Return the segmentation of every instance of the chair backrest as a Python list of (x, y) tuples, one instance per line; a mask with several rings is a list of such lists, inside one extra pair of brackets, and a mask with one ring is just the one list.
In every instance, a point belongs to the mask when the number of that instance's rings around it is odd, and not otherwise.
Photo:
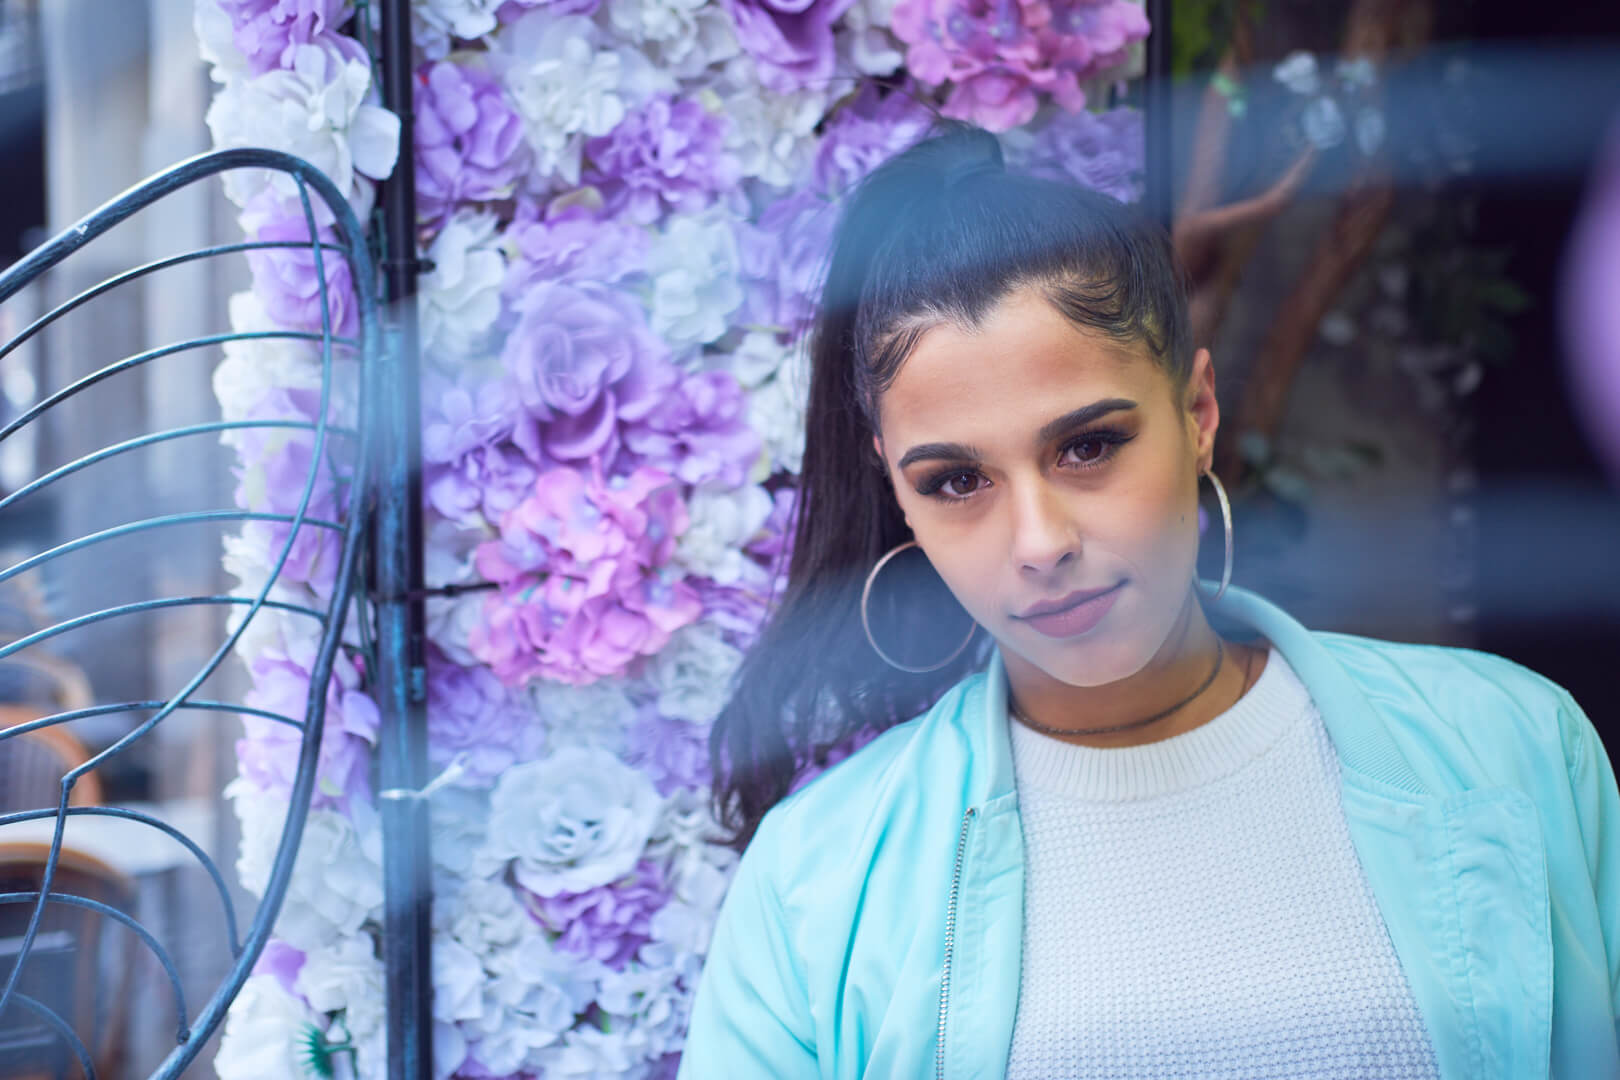
[[(133, 907), (136, 889), (129, 878), (92, 856), (64, 846), (57, 855), (49, 902), (30, 951), (32, 960), (18, 989), (71, 1021), (77, 1031), (98, 1033), (90, 1049), (98, 1076), (119, 1077), (131, 995), (129, 990), (139, 957), (138, 940), (128, 926), (112, 926), (114, 920), (93, 904), (120, 911)], [(0, 843), (0, 976), (7, 975), (19, 957), (32, 903), (23, 899), (40, 888), (51, 860), (50, 845), (35, 843)], [(56, 1076), (72, 1075), (72, 1058), (65, 1043), (40, 1015), (13, 1009), (0, 1017), (0, 1080), (44, 1074)], [(105, 958), (111, 959), (111, 973), (101, 969)]]
[[(58, 805), (62, 778), (70, 770), (90, 760), (90, 753), (80, 740), (62, 726), (53, 725), (33, 729), (15, 738), (0, 741), (0, 812), (41, 809)], [(100, 782), (93, 771), (82, 775), (70, 791), (69, 806), (98, 806), (102, 801)], [(0, 705), (0, 730), (49, 716), (49, 711), (29, 706)]]

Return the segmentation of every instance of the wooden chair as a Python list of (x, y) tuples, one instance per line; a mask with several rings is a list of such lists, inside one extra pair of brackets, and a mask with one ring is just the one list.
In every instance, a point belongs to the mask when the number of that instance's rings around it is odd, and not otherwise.
[[(17, 990), (51, 1007), (83, 1039), (95, 1032), (95, 1042), (87, 1048), (99, 1077), (120, 1077), (133, 981), (142, 946), (130, 929), (94, 910), (55, 902), (47, 906)], [(48, 1024), (33, 1013), (14, 1004), (0, 1018), (0, 1079), (9, 1080), (80, 1076), (77, 1059)], [(52, 893), (85, 897), (125, 912), (134, 912), (135, 888), (130, 878), (94, 857), (63, 846), (52, 883)], [(50, 847), (36, 843), (0, 843), (0, 893), (38, 892), (43, 881)], [(10, 976), (32, 908), (30, 903), (0, 904), (0, 980)], [(104, 958), (111, 958), (111, 979), (105, 979)]]
[[(7, 738), (0, 737), (0, 813), (53, 807), (58, 803), (61, 777), (69, 770), (89, 760), (91, 754), (66, 725), (54, 725)], [(53, 702), (0, 703), (0, 731), (45, 716), (89, 707), (94, 701), (89, 682), (83, 671), (69, 661), (28, 649), (0, 662), (26, 669), (51, 687)], [(99, 805), (103, 799), (99, 781), (93, 771), (79, 778), (70, 796), (70, 805)]]

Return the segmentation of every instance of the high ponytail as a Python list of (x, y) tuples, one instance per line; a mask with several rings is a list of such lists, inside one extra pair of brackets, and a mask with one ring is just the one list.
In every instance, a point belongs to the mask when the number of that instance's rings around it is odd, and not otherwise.
[[(914, 675), (890, 666), (875, 652), (862, 629), (861, 594), (867, 574), (884, 553), (912, 538), (873, 443), (878, 424), (878, 401), (924, 329), (946, 320), (972, 328), (1006, 293), (1023, 284), (1039, 284), (1069, 319), (1125, 338), (1143, 340), (1185, 381), (1185, 295), (1163, 230), (1103, 194), (1006, 171), (996, 136), (965, 124), (942, 120), (928, 138), (881, 164), (847, 196), (834, 236), (810, 348), (811, 371), (804, 454), (788, 582), (767, 625), (742, 662), (734, 692), (713, 726), (710, 743), (716, 814), (739, 850), (748, 843), (766, 812), (792, 789), (795, 778), (861, 733), (885, 729), (925, 711), (944, 691), (984, 663), (990, 642), (984, 633), (940, 670)], [(920, 667), (953, 653), (970, 625), (966, 614), (918, 552), (884, 567), (870, 602), (874, 633), (889, 653)]]

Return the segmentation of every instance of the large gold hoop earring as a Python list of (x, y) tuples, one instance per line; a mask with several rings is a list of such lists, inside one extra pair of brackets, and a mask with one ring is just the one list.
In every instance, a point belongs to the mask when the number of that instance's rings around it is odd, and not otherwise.
[(931, 666), (917, 667), (903, 664), (894, 659), (878, 645), (872, 632), (868, 610), (868, 603), (876, 576), (889, 561), (908, 548), (920, 547), (913, 539), (897, 545), (884, 554), (874, 565), (866, 577), (860, 603), (861, 621), (867, 640), (879, 657), (892, 667), (907, 673), (928, 673), (941, 669), (956, 659), (973, 639), (978, 627), (976, 622), (970, 621), (970, 632), (959, 647), (943, 660)]
[(1212, 599), (1218, 602), (1230, 586), (1234, 559), (1233, 521), (1230, 503), (1224, 486), (1212, 470), (1206, 470), (1203, 475), (1209, 479), (1216, 493), (1222, 516), (1224, 539), (1224, 559), (1222, 576), (1219, 586)]

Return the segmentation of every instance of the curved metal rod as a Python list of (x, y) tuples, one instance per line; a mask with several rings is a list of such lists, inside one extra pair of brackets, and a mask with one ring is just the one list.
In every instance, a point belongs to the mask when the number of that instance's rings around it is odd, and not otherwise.
[[(0, 741), (32, 731), (88, 717), (119, 712), (161, 708), (167, 702), (163, 700), (103, 704), (42, 717), (0, 729)], [(303, 728), (303, 722), (280, 714), (249, 706), (221, 701), (190, 699), (179, 707), (210, 711), (231, 712), (258, 716), (296, 728)]]
[(241, 147), (200, 153), (144, 180), (112, 198), (0, 273), (0, 303), (7, 299), (40, 274), (54, 266), (98, 236), (168, 194), (198, 180), (235, 168), (266, 168), (286, 172), (316, 187), (333, 215), (340, 242), (348, 250), (351, 260), (359, 260), (368, 274), (355, 280), (372, 281), (372, 260), (358, 226), (351, 235), (348, 224), (359, 225), (344, 196), (324, 173), (303, 159), (281, 151), (251, 147)]
[[(60, 545), (0, 571), (0, 583), (60, 556), (98, 543), (150, 529), (205, 521), (265, 521), (294, 524), (293, 535), (301, 524), (343, 532), (345, 525), (316, 517), (299, 519), (298, 515), (274, 514), (246, 511), (194, 511), (148, 519), (110, 528)], [(285, 555), (271, 574), (270, 582), (274, 581), (285, 559)], [(290, 549), (290, 542), (284, 548)]]
[[(0, 349), (0, 360), (34, 336), (47, 325), (97, 296), (121, 284), (169, 267), (218, 255), (266, 249), (305, 249), (313, 246), (310, 240), (290, 241), (248, 241), (200, 249), (150, 262), (119, 274), (85, 290), (34, 321)], [(322, 246), (342, 253), (342, 247), (321, 241)]]
[[(288, 330), (218, 333), (157, 347), (130, 356), (90, 373), (33, 405), (0, 430), (0, 441), (5, 439), (39, 416), (47, 409), (114, 375), (167, 355), (234, 341), (257, 340), (300, 340), (323, 341), (323, 336), (309, 332)], [(342, 344), (352, 343), (352, 339), (330, 339)]]
[(28, 995), (17, 993), (12, 995), (16, 1002), (36, 1013), (60, 1035), (75, 1055), (84, 1073), (85, 1080), (95, 1080), (96, 1075), (89, 1053), (70, 1025), (59, 1016), (54, 1010)]
[[(215, 862), (199, 845), (173, 826), (153, 816), (123, 807), (69, 807), (66, 813), (70, 816), (96, 816), (122, 818), (136, 821), (158, 829), (177, 841), (191, 852), (213, 880), (219, 895), (226, 918), (227, 938), (233, 957), (239, 955), (241, 950), (234, 906), (226, 883)], [(56, 815), (58, 811), (50, 809), (10, 812), (0, 816), (0, 828), (13, 823)]]
[[(125, 615), (185, 606), (214, 606), (253, 605), (254, 598), (242, 596), (205, 596), (168, 598), (135, 602), (93, 612), (53, 625), (0, 647), (0, 660), (31, 645), (87, 625)], [(266, 600), (262, 606), (308, 616), (324, 624), (325, 614), (314, 609), (281, 601)]]
[[(46, 903), (57, 903), (89, 909), (110, 917), (132, 929), (155, 955), (169, 976), (176, 1003), (179, 1033), (177, 1041), (183, 1042), (187, 1037), (187, 1014), (184, 1007), (183, 991), (178, 973), (162, 944), (134, 917), (105, 903), (73, 894), (54, 892), (29, 891), (23, 892), (0, 893), (0, 904), (32, 903), (43, 897)], [(32, 948), (32, 934), (24, 938), (16, 963), (22, 964)]]
[[(0, 512), (15, 501), (60, 479), (102, 460), (142, 447), (193, 435), (240, 429), (294, 429), (314, 431), (316, 426), (312, 421), (282, 420), (242, 420), (211, 422), (163, 431), (131, 439), (109, 446), (64, 465), (16, 490), (0, 499)], [(333, 425), (328, 430), (352, 438), (357, 438), (359, 433), (352, 429)]]

